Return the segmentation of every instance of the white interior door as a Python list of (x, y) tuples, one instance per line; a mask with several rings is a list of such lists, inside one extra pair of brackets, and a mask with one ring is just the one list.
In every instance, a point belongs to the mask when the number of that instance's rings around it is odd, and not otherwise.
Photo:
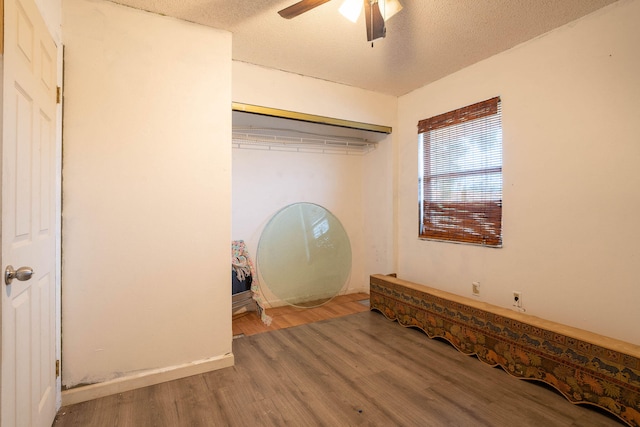
[[(2, 286), (2, 305), (1, 426), (50, 426), (55, 416), (57, 393), (55, 364), (56, 354), (56, 189), (56, 138), (57, 48), (33, 0), (4, 0), (4, 41), (2, 103)], [(34, 274), (29, 278), (28, 269), (21, 270), (9, 285), (4, 273), (7, 266), (32, 268)]]

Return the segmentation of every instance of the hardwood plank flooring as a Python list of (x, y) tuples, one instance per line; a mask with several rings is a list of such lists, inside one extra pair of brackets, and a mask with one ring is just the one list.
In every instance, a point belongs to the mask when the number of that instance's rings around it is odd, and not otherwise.
[(623, 425), (617, 418), (598, 410), (574, 405), (549, 388), (513, 378), (500, 369), (490, 367), (471, 357), (463, 355), (447, 343), (430, 339), (423, 333), (391, 322), (378, 313), (367, 311), (303, 325), (238, 338), (232, 343), (236, 364), (232, 367), (65, 407), (60, 410), (54, 425), (59, 426), (371, 426), (562, 426), (602, 427)]
[(273, 308), (267, 308), (266, 313), (273, 318), (270, 326), (266, 326), (260, 319), (256, 312), (248, 312), (238, 316), (234, 316), (232, 324), (233, 332), (234, 336), (242, 335), (246, 336), (314, 322), (369, 310), (368, 300), (369, 295), (365, 293), (352, 293), (354, 294), (341, 295), (337, 296), (327, 303), (317, 307), (305, 308), (290, 306), (285, 306)]

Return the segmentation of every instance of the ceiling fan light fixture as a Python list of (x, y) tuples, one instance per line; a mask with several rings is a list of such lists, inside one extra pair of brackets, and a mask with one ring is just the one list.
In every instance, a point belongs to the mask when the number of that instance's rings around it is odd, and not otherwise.
[(363, 0), (345, 0), (339, 8), (339, 12), (346, 18), (352, 22), (356, 23), (362, 10), (363, 6)]
[[(357, 22), (363, 8), (363, 0), (344, 0), (338, 11), (342, 14), (342, 15), (353, 23)], [(403, 7), (398, 0), (364, 0), (373, 3), (377, 3), (384, 20), (386, 21), (403, 9)]]
[(378, 0), (379, 5), (381, 13), (385, 21), (386, 21), (402, 10), (402, 6), (398, 0)]

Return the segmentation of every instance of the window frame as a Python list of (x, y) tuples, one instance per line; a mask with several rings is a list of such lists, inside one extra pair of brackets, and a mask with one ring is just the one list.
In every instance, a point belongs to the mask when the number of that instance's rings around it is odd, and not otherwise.
[[(420, 121), (418, 125), (419, 155), (419, 183), (418, 204), (419, 210), (418, 235), (420, 239), (477, 245), (498, 248), (502, 247), (503, 226), (502, 221), (502, 172), (503, 164), (502, 153), (503, 141), (502, 137), (501, 100), (499, 96)], [(480, 168), (431, 173), (431, 161), (429, 157), (432, 131), (466, 123), (486, 117), (492, 118), (496, 122), (485, 128), (472, 129), (472, 135), (485, 137), (499, 127), (500, 157), (499, 166), (492, 164), (484, 168)], [(499, 191), (491, 196), (491, 191), (477, 193), (488, 197), (478, 199), (449, 201), (434, 199), (428, 194), (432, 187), (429, 183), (434, 180), (472, 176), (492, 178), (499, 172)], [(494, 188), (488, 184), (483, 184), (485, 189), (490, 190)], [(488, 146), (490, 142), (485, 142), (484, 146)]]

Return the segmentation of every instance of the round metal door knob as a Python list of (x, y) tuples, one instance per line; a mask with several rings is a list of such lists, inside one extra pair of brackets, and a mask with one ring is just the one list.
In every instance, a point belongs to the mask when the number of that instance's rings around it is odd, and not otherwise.
[(12, 265), (8, 265), (5, 270), (5, 284), (8, 285), (12, 284), (13, 279), (17, 279), (19, 281), (24, 281), (28, 280), (32, 277), (33, 273), (33, 269), (27, 266), (21, 267), (16, 270)]

